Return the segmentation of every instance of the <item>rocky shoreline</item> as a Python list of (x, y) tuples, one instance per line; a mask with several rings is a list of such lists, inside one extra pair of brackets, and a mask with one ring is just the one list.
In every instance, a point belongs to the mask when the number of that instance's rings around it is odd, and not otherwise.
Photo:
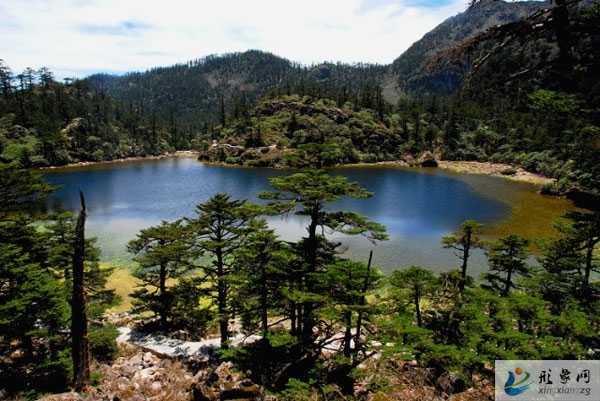
[(514, 181), (523, 182), (541, 186), (553, 184), (556, 180), (555, 179), (527, 171), (519, 167), (507, 164), (487, 162), (467, 161), (439, 161), (439, 168), (458, 173), (479, 174), (494, 176), (506, 178)]

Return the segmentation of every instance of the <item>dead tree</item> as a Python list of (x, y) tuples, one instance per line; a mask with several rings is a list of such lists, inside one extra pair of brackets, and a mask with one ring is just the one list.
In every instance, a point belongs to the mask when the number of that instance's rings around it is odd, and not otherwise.
[(85, 239), (85, 223), (87, 215), (86, 211), (85, 200), (82, 192), (80, 192), (81, 210), (76, 223), (73, 259), (73, 283), (71, 305), (71, 329), (72, 351), (73, 373), (73, 385), (76, 391), (82, 391), (90, 380), (90, 365), (86, 304), (86, 297), (84, 281)]

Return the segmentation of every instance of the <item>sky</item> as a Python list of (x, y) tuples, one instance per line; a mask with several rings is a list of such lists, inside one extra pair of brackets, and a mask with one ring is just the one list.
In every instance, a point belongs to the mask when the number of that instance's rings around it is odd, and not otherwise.
[(169, 65), (203, 57), (207, 55), (259, 49), (305, 64), (327, 61), (352, 63), (363, 62), (386, 64), (391, 62), (412, 44), (445, 19), (466, 9), (466, 0), (186, 0), (0, 0), (0, 56), (16, 73), (27, 67), (49, 67), (59, 79), (66, 77), (83, 77), (96, 72), (119, 73), (145, 70), (152, 67)]

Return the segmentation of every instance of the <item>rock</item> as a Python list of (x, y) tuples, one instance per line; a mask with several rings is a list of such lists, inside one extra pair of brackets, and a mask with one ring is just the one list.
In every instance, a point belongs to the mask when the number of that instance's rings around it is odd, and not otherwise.
[(210, 373), (201, 374), (197, 374), (196, 377), (199, 381), (193, 388), (192, 392), (194, 401), (238, 400), (251, 401), (263, 401), (264, 397), (262, 388), (254, 383), (250, 379), (242, 377), (239, 373), (233, 371), (233, 366), (229, 361), (220, 365)]
[[(134, 365), (141, 366), (143, 361), (143, 356), (140, 354), (136, 354), (127, 361), (127, 365), (132, 366), (130, 365)], [(119, 364), (122, 365), (126, 364), (124, 363), (126, 362), (121, 359), (123, 358), (119, 358), (120, 362)]]
[(125, 377), (120, 377), (117, 380), (116, 386), (118, 390), (123, 392), (127, 390), (128, 389), (130, 385), (130, 380)]
[(217, 401), (219, 398), (218, 394), (212, 388), (205, 386), (201, 384), (197, 384), (193, 389), (192, 393), (192, 397), (193, 401)]
[(425, 151), (418, 159), (418, 164), (422, 167), (438, 167), (438, 163), (433, 154), (429, 151)]
[(237, 400), (242, 399), (250, 401), (258, 401), (263, 399), (261, 391), (259, 385), (253, 385), (246, 387), (237, 387), (227, 390), (221, 392), (220, 396), (220, 400)]
[(413, 155), (409, 154), (406, 154), (402, 156), (402, 161), (406, 163), (406, 164), (410, 166), (414, 166), (417, 164), (415, 159)]
[(235, 145), (227, 144), (223, 144), (213, 143), (209, 148), (209, 149), (199, 154), (199, 159), (204, 161), (215, 162), (225, 162), (229, 158), (237, 158), (241, 156), (245, 149), (244, 147)]
[(467, 387), (464, 380), (458, 376), (454, 374), (449, 372), (444, 372), (436, 381), (436, 385), (444, 394), (450, 395), (464, 391)]
[(154, 356), (151, 352), (146, 352), (143, 356), (143, 362), (146, 364), (153, 364), (155, 361), (156, 363), (156, 358)]
[(139, 371), (134, 374), (134, 379), (145, 380), (152, 379), (156, 371), (156, 367), (149, 367), (143, 369)]
[(80, 395), (74, 392), (69, 392), (67, 393), (63, 393), (51, 395), (43, 398), (43, 401), (82, 401), (83, 399)]
[(151, 390), (156, 393), (160, 392), (162, 390), (162, 386), (160, 382), (158, 381), (154, 381), (151, 385)]

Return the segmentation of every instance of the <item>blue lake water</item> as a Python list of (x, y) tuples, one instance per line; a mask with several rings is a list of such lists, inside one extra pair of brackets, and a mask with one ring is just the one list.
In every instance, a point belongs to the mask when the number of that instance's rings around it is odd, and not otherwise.
[[(141, 229), (160, 222), (193, 215), (195, 206), (218, 192), (227, 192), (234, 198), (257, 200), (256, 193), (270, 189), (268, 178), (289, 173), (281, 170), (221, 167), (207, 166), (191, 158), (168, 158), (157, 160), (108, 164), (52, 171), (46, 174), (47, 181), (62, 187), (47, 201), (50, 209), (78, 210), (78, 190), (84, 191), (88, 207), (88, 234), (97, 237), (102, 250), (102, 260), (127, 259), (126, 244)], [(341, 174), (360, 184), (376, 195), (366, 200), (342, 200), (331, 206), (332, 209), (349, 209), (363, 214), (387, 227), (390, 240), (374, 245), (362, 238), (337, 237), (343, 244), (342, 248), (351, 258), (366, 259), (370, 249), (374, 249), (374, 262), (385, 271), (416, 264), (440, 271), (457, 267), (458, 261), (451, 251), (441, 248), (440, 241), (442, 236), (453, 231), (467, 218), (490, 224), (505, 218), (510, 212), (509, 205), (477, 191), (459, 177), (434, 170), (429, 171), (380, 167), (376, 168), (344, 168), (332, 170), (332, 174)], [(294, 240), (304, 235), (304, 220), (294, 216), (270, 218), (269, 222), (285, 240)], [(484, 270), (485, 260), (480, 251), (473, 258), (473, 273)]]

